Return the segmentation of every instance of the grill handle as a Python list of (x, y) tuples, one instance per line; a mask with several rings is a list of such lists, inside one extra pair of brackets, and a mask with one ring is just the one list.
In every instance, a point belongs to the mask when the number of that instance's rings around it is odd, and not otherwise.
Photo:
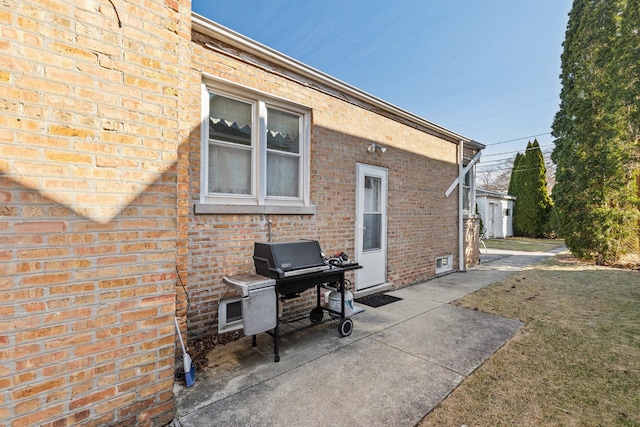
[(253, 258), (256, 264), (258, 263), (262, 265), (265, 265), (269, 271), (274, 272), (280, 276), (284, 274), (284, 270), (276, 268), (272, 268), (268, 259), (267, 258), (259, 257), (254, 255)]

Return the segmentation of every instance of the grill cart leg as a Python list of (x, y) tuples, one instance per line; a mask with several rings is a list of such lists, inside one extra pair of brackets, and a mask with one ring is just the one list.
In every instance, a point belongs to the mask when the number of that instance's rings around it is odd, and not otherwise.
[(344, 271), (341, 276), (340, 284), (341, 302), (341, 319), (345, 319), (346, 316), (345, 311), (345, 288)]
[(315, 308), (311, 310), (309, 318), (312, 324), (317, 324), (321, 323), (324, 315), (324, 311), (321, 305), (321, 301), (320, 297), (321, 291), (321, 285), (317, 285), (316, 290), (317, 304)]
[(341, 337), (346, 337), (350, 335), (353, 329), (353, 321), (346, 317), (345, 306), (345, 286), (344, 271), (341, 276), (340, 284), (341, 300), (341, 319), (339, 323), (339, 333)]
[(280, 361), (279, 350), (278, 343), (279, 345), (279, 314), (278, 316), (279, 310), (280, 300), (276, 292), (276, 325), (274, 329), (274, 333), (273, 337), (274, 341), (274, 362), (277, 362), (276, 363)]

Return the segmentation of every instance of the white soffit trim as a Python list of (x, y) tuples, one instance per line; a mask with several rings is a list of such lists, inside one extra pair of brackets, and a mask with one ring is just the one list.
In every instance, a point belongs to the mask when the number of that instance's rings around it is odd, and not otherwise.
[(396, 115), (431, 130), (445, 135), (458, 141), (462, 141), (474, 148), (480, 150), (484, 149), (485, 145), (465, 137), (400, 108), (383, 100), (346, 83), (262, 44), (202, 16), (192, 12), (192, 29), (255, 56), (266, 60), (349, 95), (383, 110)]

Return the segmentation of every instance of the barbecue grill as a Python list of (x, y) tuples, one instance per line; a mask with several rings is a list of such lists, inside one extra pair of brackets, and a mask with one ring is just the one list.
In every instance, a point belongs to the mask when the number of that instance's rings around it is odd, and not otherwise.
[[(248, 317), (244, 324), (251, 323), (251, 331), (266, 332), (274, 337), (274, 361), (279, 362), (280, 320), (278, 314), (281, 300), (295, 298), (308, 289), (316, 286), (316, 305), (309, 314), (309, 320), (313, 326), (322, 323), (325, 311), (330, 311), (331, 317), (340, 318), (338, 328), (340, 336), (345, 337), (351, 334), (354, 322), (345, 315), (345, 271), (362, 268), (359, 264), (341, 258), (338, 262), (329, 263), (323, 256), (319, 243), (313, 240), (299, 240), (301, 241), (255, 243), (253, 260), (257, 275), (249, 276), (224, 277), (225, 283), (243, 292), (243, 309), (250, 306), (244, 303), (244, 298), (251, 298), (254, 292), (261, 292), (260, 298), (270, 298), (265, 295), (275, 295), (275, 307), (266, 315), (263, 308), (258, 316), (251, 312), (243, 312), (243, 318)], [(337, 312), (321, 305), (321, 291), (323, 287), (332, 287), (341, 294), (341, 311)], [(274, 283), (275, 293), (267, 293), (264, 286), (269, 277)], [(268, 305), (264, 299), (260, 304), (252, 304), (253, 307)], [(255, 347), (257, 337), (253, 333), (253, 344)], [(254, 284), (254, 280), (262, 283), (258, 288)], [(261, 322), (261, 327), (255, 324)]]
[(280, 280), (293, 277), (329, 270), (331, 265), (327, 264), (322, 254), (319, 242), (311, 240), (273, 243), (254, 243), (254, 254), (253, 258), (256, 271), (258, 274)]

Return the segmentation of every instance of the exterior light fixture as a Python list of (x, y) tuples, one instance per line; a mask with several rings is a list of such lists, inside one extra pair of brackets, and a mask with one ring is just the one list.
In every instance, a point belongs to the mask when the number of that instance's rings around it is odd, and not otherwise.
[(373, 143), (367, 147), (367, 151), (371, 153), (378, 151), (382, 153), (386, 152), (387, 148), (381, 146), (376, 144), (377, 143)]

